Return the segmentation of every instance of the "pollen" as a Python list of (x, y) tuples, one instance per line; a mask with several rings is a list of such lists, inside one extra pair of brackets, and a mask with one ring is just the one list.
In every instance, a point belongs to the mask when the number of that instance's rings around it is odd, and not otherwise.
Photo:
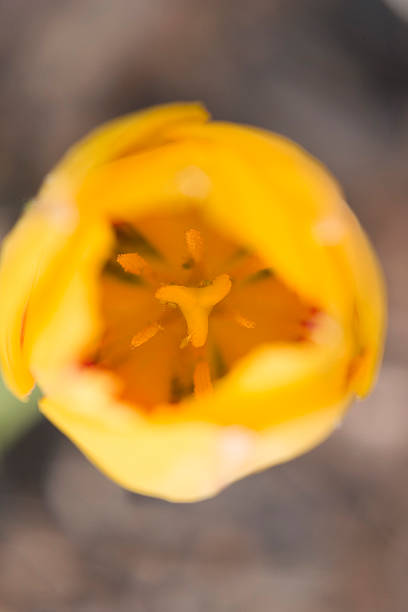
[(131, 345), (136, 348), (141, 346), (151, 339), (160, 331), (164, 329), (160, 323), (156, 322), (147, 326), (142, 330), (133, 336), (131, 341)]
[(201, 233), (195, 229), (188, 229), (185, 234), (185, 238), (187, 249), (195, 263), (200, 263), (203, 258), (204, 247)]
[(140, 255), (136, 251), (131, 253), (127, 253), (119, 254), (116, 259), (124, 271), (135, 275), (142, 276), (147, 280), (151, 282), (154, 278), (154, 274), (152, 269), (148, 262)]
[(126, 272), (132, 273), (137, 275), (141, 274), (148, 265), (145, 259), (137, 253), (128, 253), (126, 254), (120, 254), (116, 257), (118, 262)]

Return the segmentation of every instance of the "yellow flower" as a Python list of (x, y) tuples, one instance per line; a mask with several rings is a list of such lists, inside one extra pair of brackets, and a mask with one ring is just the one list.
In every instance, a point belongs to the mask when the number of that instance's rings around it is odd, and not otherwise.
[(37, 382), (45, 396), (40, 405), (42, 412), (111, 478), (132, 490), (177, 501), (207, 498), (243, 475), (292, 458), (321, 442), (338, 423), (353, 395), (365, 396), (372, 384), (382, 351), (384, 322), (384, 292), (378, 265), (368, 241), (332, 179), (318, 163), (290, 141), (258, 129), (208, 121), (207, 112), (197, 104), (176, 104), (151, 109), (107, 124), (73, 147), (46, 179), (38, 195), (4, 243), (0, 271), (0, 355), (4, 379), (16, 395), (24, 398)]

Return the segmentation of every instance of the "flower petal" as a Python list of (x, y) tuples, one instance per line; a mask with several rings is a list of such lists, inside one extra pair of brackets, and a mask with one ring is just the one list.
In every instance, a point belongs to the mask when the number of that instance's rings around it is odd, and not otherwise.
[(65, 237), (65, 229), (56, 222), (54, 218), (47, 215), (43, 211), (32, 205), (3, 244), (0, 266), (0, 285), (5, 293), (0, 303), (0, 356), (3, 374), (6, 383), (13, 392), (22, 399), (33, 389), (34, 380), (30, 371), (29, 362), (23, 350), (24, 337), (29, 305), (37, 281), (45, 271), (48, 263), (58, 250), (61, 242)]
[[(302, 255), (310, 250), (310, 241), (323, 248), (322, 256), (333, 260), (336, 274), (343, 277), (344, 292), (350, 291), (353, 297), (352, 306), (356, 327), (358, 350), (364, 354), (355, 382), (355, 391), (362, 396), (366, 395), (372, 386), (383, 351), (385, 328), (385, 287), (380, 265), (370, 244), (358, 221), (344, 201), (340, 189), (321, 164), (294, 143), (281, 136), (247, 126), (243, 127), (225, 123), (212, 122), (206, 126), (180, 126), (169, 130), (174, 139), (188, 139), (200, 137), (208, 141), (227, 144), (260, 170), (273, 186), (276, 200), (277, 194), (282, 197), (281, 206), (273, 207), (274, 214), (282, 212), (290, 226), (286, 226), (286, 239), (293, 235), (299, 248), (303, 245), (307, 246)], [(292, 243), (293, 253), (288, 252), (288, 247), (282, 239), (276, 256), (281, 258), (279, 262), (288, 278), (292, 278), (296, 287), (301, 288), (306, 283), (316, 282), (321, 284), (321, 291), (325, 290), (325, 282), (308, 258), (305, 263), (311, 274), (296, 262), (296, 250)]]
[[(187, 421), (169, 424), (154, 423), (141, 417), (133, 411), (115, 403), (109, 404), (106, 400), (107, 395), (96, 382), (77, 380), (74, 386), (78, 389), (83, 386), (79, 395), (75, 400), (62, 394), (54, 400), (48, 398), (41, 401), (41, 410), (52, 422), (74, 441), (83, 452), (106, 474), (125, 488), (140, 493), (163, 497), (170, 501), (189, 502), (210, 497), (235, 480), (249, 473), (289, 459), (309, 449), (326, 437), (338, 423), (344, 409), (344, 404), (335, 405), (304, 415), (261, 432), (256, 432), (241, 426), (225, 427), (209, 423)], [(97, 410), (90, 410), (88, 406), (98, 406)]]
[[(164, 128), (184, 122), (204, 122), (209, 116), (201, 105), (188, 103), (165, 105), (113, 121), (96, 130), (72, 148), (46, 179), (38, 197), (5, 241), (0, 262), (0, 286), (7, 289), (7, 299), (2, 299), (0, 306), (0, 358), (5, 382), (14, 393), (23, 399), (33, 388), (32, 364), (23, 348), (23, 340), (29, 331), (29, 354), (33, 350), (34, 336), (39, 337), (39, 330), (46, 326), (46, 313), (53, 316), (53, 323), (49, 327), (60, 341), (65, 335), (65, 343), (60, 344), (61, 354), (72, 355), (76, 334), (70, 335), (66, 329), (66, 319), (52, 310), (58, 302), (69, 316), (73, 314), (78, 334), (90, 323), (89, 310), (85, 305), (85, 300), (89, 298), (93, 301), (91, 309), (95, 310), (95, 272), (90, 279), (90, 271), (71, 275), (70, 286), (64, 289), (65, 302), (61, 296), (62, 277), (54, 264), (57, 258), (69, 276), (68, 267), (72, 265), (70, 250), (72, 243), (83, 247), (86, 240), (95, 245), (92, 235), (106, 232), (96, 220), (99, 230), (93, 232), (89, 227), (94, 221), (98, 208), (94, 201), (90, 203), (91, 217), (88, 221), (89, 237), (83, 233), (78, 243), (76, 234), (73, 238), (79, 219), (74, 193), (78, 185), (89, 170), (131, 151), (139, 150), (161, 140)], [(36, 310), (40, 315), (42, 323), (37, 325), (30, 312), (32, 303), (37, 303)], [(38, 365), (44, 362), (46, 350), (38, 349), (37, 356)], [(51, 336), (45, 334), (41, 342), (43, 349)], [(88, 336), (96, 328), (92, 323)], [(52, 363), (51, 350), (47, 362)], [(34, 333), (33, 327), (37, 327), (38, 333)], [(81, 257), (77, 248), (77, 257)], [(40, 282), (42, 289), (37, 288)]]
[[(54, 169), (50, 176), (62, 175), (66, 179), (78, 184), (92, 169), (103, 165), (111, 161), (136, 152), (162, 143), (166, 130), (177, 125), (202, 123), (208, 120), (209, 115), (205, 108), (199, 103), (174, 103), (150, 108), (142, 111), (133, 113), (108, 122), (94, 130), (68, 150), (62, 159)], [(47, 188), (46, 181), (43, 188)]]

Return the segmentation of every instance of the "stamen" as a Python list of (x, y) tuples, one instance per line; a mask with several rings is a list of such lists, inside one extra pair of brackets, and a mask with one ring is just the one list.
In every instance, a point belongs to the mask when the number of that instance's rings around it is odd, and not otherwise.
[(234, 312), (233, 317), (236, 323), (242, 327), (249, 329), (251, 329), (255, 328), (256, 324), (255, 322), (245, 317), (238, 312)]
[(203, 258), (203, 241), (201, 233), (195, 229), (190, 229), (185, 232), (185, 236), (186, 244), (188, 251), (195, 263), (200, 263)]
[(138, 275), (142, 273), (142, 272), (148, 265), (146, 261), (143, 257), (136, 253), (127, 253), (125, 254), (120, 254), (116, 257), (118, 262), (126, 272), (132, 273)]
[(210, 373), (208, 361), (199, 361), (195, 367), (193, 378), (194, 384), (194, 392), (197, 397), (201, 397), (205, 395), (213, 390)]
[(142, 256), (135, 252), (131, 253), (119, 254), (117, 257), (117, 261), (126, 272), (137, 275), (143, 275), (147, 280), (151, 281), (154, 277), (154, 273), (149, 264)]
[(160, 331), (164, 329), (160, 323), (156, 322), (147, 326), (143, 330), (139, 332), (133, 337), (131, 341), (131, 345), (135, 348), (139, 347), (151, 339)]
[(228, 274), (221, 274), (210, 284), (204, 287), (188, 287), (177, 285), (169, 285), (161, 287), (155, 294), (156, 298), (166, 303), (174, 303), (179, 307), (186, 320), (188, 331), (188, 337), (182, 342), (182, 346), (186, 346), (189, 340), (194, 347), (198, 348), (202, 346), (206, 343), (208, 332), (208, 318), (213, 307), (228, 295), (231, 288), (231, 280)]

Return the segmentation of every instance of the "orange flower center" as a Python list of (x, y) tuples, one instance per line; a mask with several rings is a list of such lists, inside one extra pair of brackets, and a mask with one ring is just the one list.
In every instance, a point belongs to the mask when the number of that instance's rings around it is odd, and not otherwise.
[(150, 410), (161, 404), (175, 404), (194, 393), (199, 396), (211, 392), (213, 385), (227, 373), (236, 362), (260, 344), (275, 342), (298, 342), (307, 340), (316, 311), (281, 281), (260, 256), (213, 227), (198, 211), (193, 209), (180, 213), (167, 213), (151, 215), (129, 222), (114, 223), (116, 239), (115, 248), (101, 275), (101, 311), (104, 324), (104, 332), (97, 349), (86, 361), (113, 374), (121, 385), (121, 398)]

